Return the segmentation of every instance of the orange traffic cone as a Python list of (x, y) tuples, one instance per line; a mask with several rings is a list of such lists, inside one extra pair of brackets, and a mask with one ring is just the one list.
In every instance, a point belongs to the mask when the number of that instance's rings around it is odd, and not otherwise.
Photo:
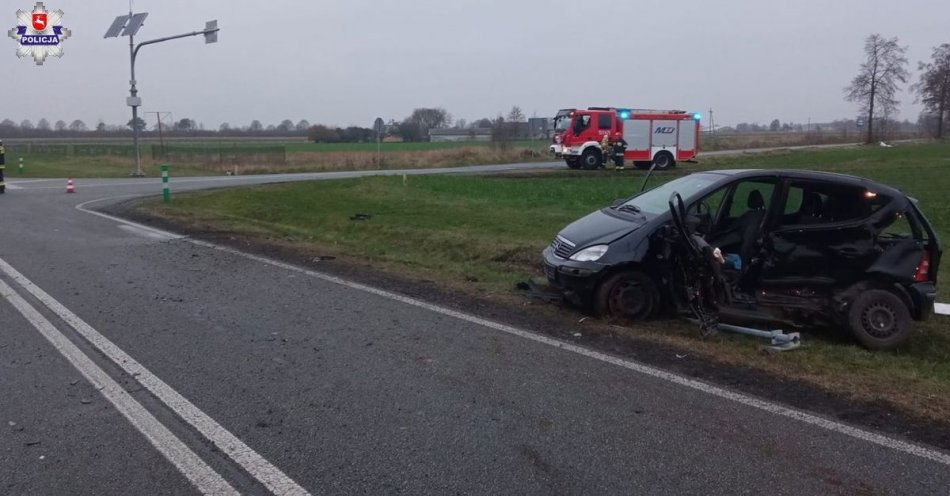
[(67, 181), (66, 193), (74, 193), (75, 191), (73, 181), (70, 177)]

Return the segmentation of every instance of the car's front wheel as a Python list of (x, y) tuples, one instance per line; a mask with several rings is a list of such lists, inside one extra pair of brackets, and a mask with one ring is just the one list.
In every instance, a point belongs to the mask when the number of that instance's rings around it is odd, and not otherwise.
[(908, 339), (911, 333), (911, 316), (907, 305), (896, 295), (888, 290), (872, 289), (861, 293), (852, 303), (848, 315), (848, 321), (851, 332), (858, 341), (867, 348), (874, 350), (889, 350), (895, 348)]
[(629, 270), (616, 273), (607, 277), (598, 287), (594, 295), (593, 310), (598, 316), (621, 318), (631, 320), (644, 320), (651, 316), (658, 305), (660, 297), (655, 284), (651, 278), (642, 272), (634, 270)]
[(578, 157), (569, 157), (564, 159), (567, 165), (570, 169), (576, 169), (580, 168), (581, 165)]

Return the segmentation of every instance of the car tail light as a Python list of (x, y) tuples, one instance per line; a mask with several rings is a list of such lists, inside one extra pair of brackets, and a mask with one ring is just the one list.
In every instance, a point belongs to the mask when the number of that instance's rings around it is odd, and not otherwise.
[(916, 269), (914, 277), (914, 282), (924, 282), (928, 281), (929, 272), (930, 266), (930, 252), (924, 252), (920, 262)]

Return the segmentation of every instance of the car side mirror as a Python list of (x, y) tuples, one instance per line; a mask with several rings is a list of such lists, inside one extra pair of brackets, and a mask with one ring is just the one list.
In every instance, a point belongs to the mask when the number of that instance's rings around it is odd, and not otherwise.
[(626, 198), (619, 198), (621, 199), (616, 199), (612, 202), (611, 206), (616, 208), (623, 204), (626, 200)]

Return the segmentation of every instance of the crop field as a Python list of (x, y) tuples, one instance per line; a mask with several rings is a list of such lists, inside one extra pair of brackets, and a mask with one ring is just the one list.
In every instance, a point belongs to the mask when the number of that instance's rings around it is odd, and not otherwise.
[[(381, 143), (378, 156), (375, 143), (313, 143), (300, 140), (284, 142), (260, 141), (239, 142), (174, 140), (162, 145), (151, 140), (140, 147), (143, 170), (147, 176), (158, 176), (161, 163), (169, 163), (173, 176), (221, 175), (226, 173), (257, 174), (334, 171), (343, 170), (421, 168), (552, 160), (547, 151), (548, 141), (514, 141), (503, 146), (496, 146), (489, 142), (461, 142)], [(129, 145), (110, 141), (101, 143), (74, 143), (42, 142), (7, 145), (7, 173), (12, 177), (37, 178), (54, 177), (95, 178), (127, 176), (134, 164), (134, 149)], [(24, 164), (23, 174), (18, 173), (18, 165), (20, 157)]]
[[(144, 212), (212, 231), (234, 233), (266, 243), (276, 242), (310, 254), (368, 262), (395, 274), (438, 281), (453, 291), (517, 302), (514, 283), (539, 276), (540, 251), (564, 225), (583, 215), (637, 191), (644, 175), (638, 171), (566, 171), (482, 176), (371, 177), (187, 194), (176, 197), (171, 206), (149, 201), (139, 207)], [(921, 325), (922, 331), (900, 350), (889, 353), (871, 353), (833, 332), (808, 333), (804, 351), (764, 358), (752, 340), (724, 336), (702, 341), (693, 327), (677, 321), (657, 321), (630, 327), (625, 332), (637, 337), (696, 349), (715, 360), (747, 364), (812, 382), (836, 392), (862, 398), (889, 401), (930, 417), (950, 413), (950, 319), (938, 316)], [(950, 144), (927, 144), (886, 148), (872, 147), (794, 152), (712, 159), (654, 177), (654, 184), (700, 169), (793, 167), (856, 174), (897, 186), (916, 198), (943, 240), (950, 239), (950, 202), (945, 201), (950, 185)], [(940, 288), (940, 301), (950, 300), (946, 284)], [(371, 216), (365, 221), (350, 220), (357, 212)], [(945, 276), (950, 269), (945, 256), (942, 268)], [(920, 404), (921, 395), (935, 399)]]

